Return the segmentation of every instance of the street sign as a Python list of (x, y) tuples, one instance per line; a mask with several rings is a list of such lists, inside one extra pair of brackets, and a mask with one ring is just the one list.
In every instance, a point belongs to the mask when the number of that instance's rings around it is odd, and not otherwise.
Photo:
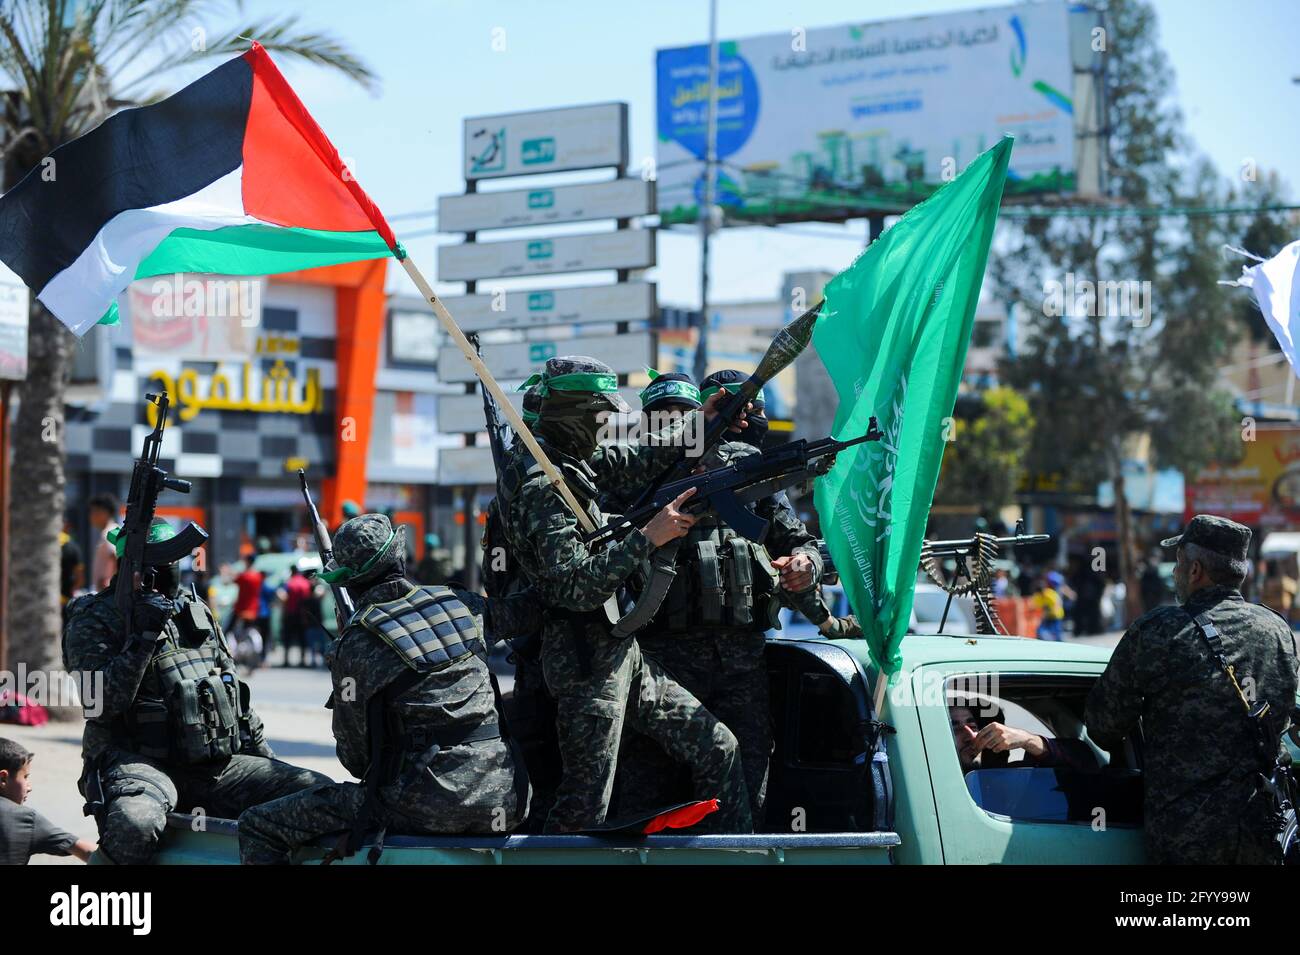
[(613, 284), (546, 289), (502, 289), (483, 294), (444, 296), (442, 301), (464, 331), (470, 332), (501, 328), (522, 328), (561, 324), (653, 320), (656, 309), (655, 285), (643, 281)]
[(542, 275), (595, 270), (648, 268), (655, 265), (655, 238), (653, 229), (629, 229), (615, 231), (485, 243), (470, 243), (440, 246), (438, 250), (438, 277), (440, 281), (476, 281), (484, 279)]
[[(440, 396), (438, 400), (438, 431), (445, 434), (473, 433), (485, 430), (485, 418), (481, 394), (476, 392), (472, 394)], [(624, 387), (619, 392), (631, 408), (639, 411), (639, 388)], [(523, 392), (507, 391), (507, 397), (516, 409), (522, 411)]]
[(613, 166), (623, 169), (627, 163), (627, 104), (615, 102), (556, 109), (468, 118), (463, 121), (463, 152), (464, 178), (469, 181), (501, 177)]
[(490, 449), (487, 445), (455, 448), (444, 448), (439, 450), (438, 483), (443, 486), (491, 485), (496, 483), (496, 474)]
[(655, 213), (654, 182), (640, 179), (619, 178), (611, 181), (567, 186), (537, 186), (529, 189), (441, 196), (438, 205), (439, 230), (447, 232), (474, 232), (488, 229), (531, 226), (600, 219), (624, 219)]
[[(543, 340), (483, 345), (482, 359), (498, 380), (522, 380), (541, 370), (549, 358), (573, 354), (588, 356), (609, 364), (616, 374), (641, 372), (654, 361), (654, 335), (648, 331), (621, 335), (585, 337), (556, 340)], [(448, 349), (439, 356), (438, 379), (446, 383), (467, 382), (477, 379), (472, 367), (458, 352)]]
[(6, 266), (0, 263), (0, 379), (23, 380), (27, 374), (28, 352), (29, 290), (22, 280)]

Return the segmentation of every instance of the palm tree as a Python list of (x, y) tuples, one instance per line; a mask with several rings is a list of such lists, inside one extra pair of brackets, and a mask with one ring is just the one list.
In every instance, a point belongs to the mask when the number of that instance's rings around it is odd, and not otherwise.
[[(199, 74), (202, 60), (235, 56), (256, 39), (269, 49), (334, 69), (373, 91), (377, 78), (365, 64), (334, 38), (301, 29), (293, 16), (248, 25), (237, 0), (12, 0), (0, 5), (0, 80), (7, 91), (0, 126), (4, 144), (4, 190), (13, 186), (52, 150), (88, 131), (117, 110), (161, 99), (180, 82)], [(12, 483), (27, 506), (12, 507), (9, 547), (10, 610), (7, 622), (11, 664), (21, 661), (33, 670), (51, 664), (61, 629), (58, 540), (65, 506), (65, 393), (75, 337), (33, 298), (30, 317), (28, 370), (13, 431)], [(209, 37), (204, 25), (218, 15), (239, 17), (243, 27)]]

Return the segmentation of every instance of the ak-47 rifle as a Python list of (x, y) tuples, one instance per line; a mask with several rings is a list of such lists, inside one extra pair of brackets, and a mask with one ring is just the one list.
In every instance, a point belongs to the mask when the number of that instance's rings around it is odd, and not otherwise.
[(170, 476), (158, 463), (169, 407), (168, 394), (145, 394), (146, 400), (158, 406), (154, 429), (146, 436), (141, 457), (135, 461), (126, 507), (125, 519), (118, 535), (125, 535), (125, 550), (118, 566), (115, 596), (117, 608), (123, 620), (124, 634), (131, 635), (131, 614), (137, 586), (146, 590), (153, 588), (153, 569), (176, 562), (204, 544), (208, 538), (206, 530), (191, 522), (176, 535), (165, 541), (148, 542), (149, 531), (155, 516), (158, 496), (164, 489), (188, 494), (192, 487), (191, 482)]
[[(1019, 546), (1050, 541), (1049, 534), (1026, 534), (1023, 518), (1017, 522), (1015, 536), (1000, 537), (979, 533), (970, 538), (958, 540), (923, 541), (920, 559), (921, 567), (934, 582), (949, 594), (938, 630), (942, 634), (953, 596), (971, 596), (977, 606), (976, 629), (981, 634), (1008, 634), (990, 598), (989, 587), (993, 572), (993, 565), (1003, 545)], [(951, 581), (946, 580), (939, 566), (939, 560), (953, 558), (957, 564)]]
[[(333, 559), (332, 542), (327, 528), (320, 516), (311, 494), (304, 469), (297, 470), (301, 489), (309, 513), (318, 552), (324, 569)], [(341, 636), (355, 609), (354, 603), (345, 585), (341, 583), (330, 583), (334, 599), (337, 633)]]
[[(506, 424), (502, 421), (501, 415), (486, 386), (479, 382), (479, 388), (481, 393), (489, 442), (495, 471), (499, 478), (503, 472), (506, 463), (504, 438), (507, 428)], [(466, 339), (473, 345), (475, 352), (482, 355), (477, 334), (469, 334)]]
[[(770, 523), (745, 506), (826, 473), (838, 452), (867, 441), (879, 441), (883, 436), (872, 416), (867, 434), (842, 442), (829, 437), (813, 441), (803, 439), (742, 457), (724, 466), (659, 486), (649, 500), (587, 536), (588, 546), (616, 540), (640, 525), (685, 491), (693, 487), (696, 493), (682, 506), (686, 512), (698, 512), (712, 508), (739, 536), (761, 543)], [(679, 540), (656, 549), (650, 557), (651, 571), (637, 602), (615, 625), (611, 635), (620, 638), (629, 636), (650, 623), (666, 596), (676, 575), (675, 560)]]
[(682, 509), (692, 513), (713, 509), (739, 535), (751, 541), (761, 541), (766, 534), (769, 523), (744, 506), (826, 473), (840, 451), (868, 441), (879, 441), (883, 436), (873, 415), (866, 434), (844, 441), (828, 437), (812, 441), (802, 439), (744, 456), (726, 465), (659, 486), (648, 500), (582, 538), (589, 548), (618, 539), (646, 521), (686, 490), (694, 487), (697, 491)]

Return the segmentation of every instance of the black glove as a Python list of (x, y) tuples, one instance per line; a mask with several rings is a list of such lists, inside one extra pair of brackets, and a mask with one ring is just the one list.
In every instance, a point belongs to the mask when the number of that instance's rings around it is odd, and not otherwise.
[(137, 635), (161, 633), (175, 612), (174, 601), (154, 591), (141, 591), (136, 594), (132, 608), (132, 629)]

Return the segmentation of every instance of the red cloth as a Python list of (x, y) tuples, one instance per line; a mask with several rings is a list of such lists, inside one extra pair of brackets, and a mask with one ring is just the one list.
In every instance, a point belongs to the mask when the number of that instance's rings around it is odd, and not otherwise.
[(688, 828), (719, 809), (719, 800), (714, 799), (694, 802), (659, 814), (647, 823), (643, 830), (644, 834), (649, 835), (670, 828)]
[(4, 690), (0, 692), (0, 723), (7, 723), (31, 726), (45, 725), (49, 718), (46, 709), (23, 695)]
[(250, 566), (238, 575), (235, 579), (238, 590), (234, 611), (238, 618), (248, 620), (257, 620), (260, 603), (264, 574)]
[(284, 609), (286, 614), (295, 616), (300, 613), (305, 602), (311, 596), (312, 586), (304, 574), (292, 574), (283, 586), (285, 593)]

